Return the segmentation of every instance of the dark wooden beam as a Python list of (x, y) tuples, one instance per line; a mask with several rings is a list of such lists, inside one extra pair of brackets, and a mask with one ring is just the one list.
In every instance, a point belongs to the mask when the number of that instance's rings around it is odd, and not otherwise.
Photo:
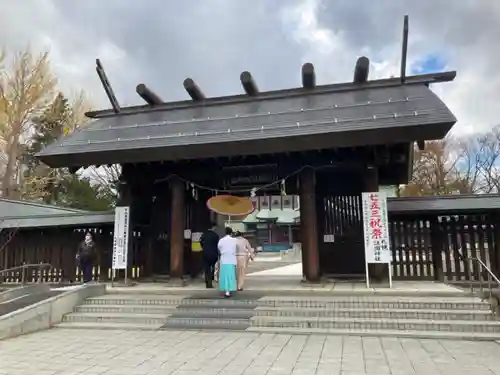
[(100, 59), (96, 59), (96, 71), (102, 84), (108, 98), (111, 104), (114, 113), (120, 113), (121, 109), (113, 90), (111, 85), (108, 79), (101, 62)]
[(194, 80), (190, 78), (186, 78), (183, 83), (185, 89), (193, 101), (202, 101), (206, 99), (205, 95), (203, 93), (199, 87), (194, 81)]
[(367, 82), (369, 73), (369, 67), (370, 63), (368, 58), (364, 56), (360, 57), (359, 57), (356, 63), (354, 71), (354, 77), (353, 79), (354, 83), (363, 83)]
[(302, 85), (304, 88), (311, 89), (315, 87), (316, 85), (316, 79), (314, 65), (311, 63), (306, 63), (302, 65)]
[(258, 88), (250, 72), (246, 71), (245, 71), (241, 73), (240, 78), (241, 83), (246, 94), (250, 96), (254, 96), (258, 94), (259, 92)]
[(405, 14), (404, 19), (403, 35), (402, 46), (401, 67), (401, 71), (400, 76), (402, 84), (403, 83), (405, 83), (406, 79), (406, 73), (407, 55), (408, 45), (409, 23), (409, 16)]
[(417, 145), (419, 150), (422, 151), (426, 150), (425, 149), (425, 141), (423, 140), (419, 140), (418, 142), (417, 140)]
[(69, 171), (71, 174), (76, 174), (77, 172), (81, 167), (71, 167), (70, 166)]
[(150, 105), (158, 105), (164, 103), (164, 101), (155, 93), (144, 84), (141, 83), (136, 86), (136, 91), (139, 96), (147, 103)]

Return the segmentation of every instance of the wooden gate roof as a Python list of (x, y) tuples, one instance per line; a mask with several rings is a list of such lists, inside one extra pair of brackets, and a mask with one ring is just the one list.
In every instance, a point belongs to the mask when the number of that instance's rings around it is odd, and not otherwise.
[(90, 125), (57, 141), (40, 152), (37, 156), (44, 162), (53, 167), (73, 167), (117, 163), (209, 158), (213, 157), (299, 151), (369, 145), (380, 145), (443, 138), (457, 120), (442, 101), (427, 87), (430, 83), (454, 80), (455, 72), (406, 77), (404, 82), (399, 78), (297, 88), (293, 89), (205, 99), (124, 108), (118, 113), (108, 110), (89, 113), (88, 116), (96, 119)]

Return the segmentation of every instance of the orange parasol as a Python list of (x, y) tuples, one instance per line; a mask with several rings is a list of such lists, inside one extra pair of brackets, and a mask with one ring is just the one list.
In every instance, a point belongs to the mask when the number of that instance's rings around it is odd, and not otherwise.
[(207, 200), (207, 206), (210, 210), (222, 215), (233, 216), (240, 216), (247, 215), (253, 212), (255, 208), (253, 202), (249, 198), (245, 197), (240, 197), (229, 195), (219, 195), (211, 198)]

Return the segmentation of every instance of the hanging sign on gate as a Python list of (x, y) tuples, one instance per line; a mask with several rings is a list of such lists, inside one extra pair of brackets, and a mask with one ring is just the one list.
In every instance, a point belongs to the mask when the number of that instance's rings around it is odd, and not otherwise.
[(130, 208), (126, 206), (119, 206), (115, 208), (115, 214), (114, 233), (113, 244), (112, 267), (114, 269), (126, 269), (127, 267), (129, 232)]
[(389, 268), (389, 281), (392, 285), (391, 264), (392, 255), (390, 248), (390, 240), (388, 224), (387, 203), (387, 197), (385, 193), (381, 192), (364, 192), (362, 196), (363, 227), (364, 231), (365, 254), (367, 285), (369, 285), (368, 264), (375, 263), (387, 264)]

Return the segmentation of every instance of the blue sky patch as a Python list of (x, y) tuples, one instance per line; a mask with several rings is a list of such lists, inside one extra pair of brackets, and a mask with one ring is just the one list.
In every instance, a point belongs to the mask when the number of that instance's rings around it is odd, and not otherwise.
[(411, 74), (425, 74), (429, 73), (442, 72), (446, 68), (447, 62), (444, 56), (435, 54), (434, 54), (423, 57), (412, 64), (410, 68)]

